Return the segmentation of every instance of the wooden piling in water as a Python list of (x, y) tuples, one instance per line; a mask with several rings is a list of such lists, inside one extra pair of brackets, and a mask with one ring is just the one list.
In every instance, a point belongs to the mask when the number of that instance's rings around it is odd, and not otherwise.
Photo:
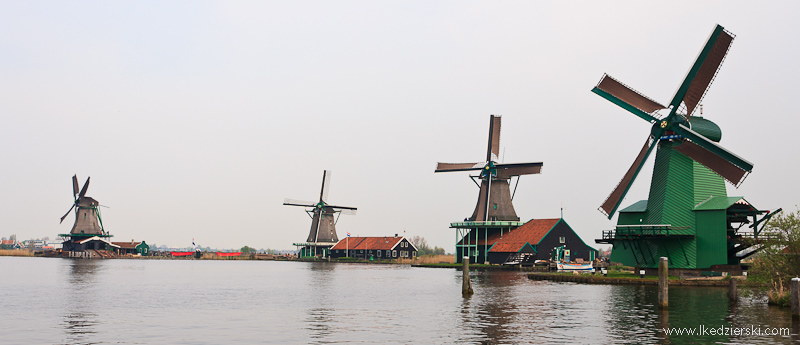
[(800, 278), (794, 277), (791, 282), (791, 308), (793, 317), (800, 317)]
[(730, 301), (734, 302), (736, 301), (738, 296), (737, 285), (737, 281), (734, 277), (730, 277), (729, 288), (728, 296)]
[(462, 271), (462, 295), (470, 295), (474, 293), (473, 288), (472, 290), (469, 274), (469, 257), (464, 256), (462, 259), (463, 264)]
[(659, 262), (658, 269), (658, 288), (659, 292), (658, 297), (658, 302), (659, 308), (664, 308), (665, 310), (668, 306), (668, 287), (669, 283), (668, 270), (668, 257), (661, 257)]

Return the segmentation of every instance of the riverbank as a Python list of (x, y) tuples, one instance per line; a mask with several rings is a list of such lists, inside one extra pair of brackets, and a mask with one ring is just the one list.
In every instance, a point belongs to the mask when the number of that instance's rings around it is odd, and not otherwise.
[(32, 250), (24, 249), (11, 250), (5, 249), (0, 249), (0, 256), (15, 256), (30, 257), (34, 256), (34, 252)]
[[(571, 282), (587, 284), (601, 284), (624, 285), (658, 285), (658, 281), (657, 277), (651, 276), (645, 276), (645, 278), (619, 277), (604, 277), (601, 275), (579, 274), (551, 273), (528, 273), (527, 278), (533, 280), (545, 280), (559, 282)], [(672, 276), (669, 282), (670, 286), (716, 286), (725, 287), (729, 286), (731, 278), (721, 279), (716, 278), (700, 279), (682, 279)], [(731, 279), (740, 279), (742, 283), (747, 284), (746, 280), (738, 278)]]
[[(548, 267), (544, 266), (530, 266), (508, 265), (499, 265), (477, 264), (470, 264), (469, 266), (470, 270), (508, 270), (519, 271), (540, 272), (544, 272), (548, 271)], [(437, 263), (433, 264), (415, 263), (411, 267), (432, 268), (438, 268), (463, 269), (463, 264), (447, 263)]]
[[(173, 260), (186, 261), (197, 260), (201, 261), (208, 260), (281, 261), (347, 263), (370, 264), (392, 264), (409, 265), (434, 263), (445, 265), (454, 261), (454, 255), (428, 255), (410, 259), (403, 259), (399, 258), (384, 260), (372, 260), (348, 257), (334, 259), (310, 258), (298, 258), (294, 256), (290, 256), (267, 254), (246, 253), (236, 256), (224, 256), (218, 255), (214, 252), (201, 252), (199, 257), (194, 255), (178, 256), (155, 252), (145, 256), (128, 254), (120, 255), (107, 251), (99, 250), (88, 250), (86, 255), (72, 258), (94, 260), (121, 259), (138, 260)], [(35, 257), (60, 258), (71, 258), (58, 251), (7, 250), (0, 250), (0, 256)]]

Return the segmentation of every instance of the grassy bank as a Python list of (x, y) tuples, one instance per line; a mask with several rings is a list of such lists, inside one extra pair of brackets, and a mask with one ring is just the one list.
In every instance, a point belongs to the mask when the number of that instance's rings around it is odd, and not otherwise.
[(28, 249), (16, 250), (12, 250), (0, 249), (0, 256), (17, 256), (30, 257), (34, 256), (34, 252), (33, 251)]

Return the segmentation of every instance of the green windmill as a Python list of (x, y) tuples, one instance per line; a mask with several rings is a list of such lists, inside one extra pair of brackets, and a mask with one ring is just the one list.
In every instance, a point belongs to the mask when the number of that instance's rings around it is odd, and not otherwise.
[[(696, 269), (738, 267), (740, 260), (756, 252), (761, 228), (771, 214), (757, 209), (741, 197), (728, 197), (723, 179), (738, 187), (752, 170), (753, 164), (717, 144), (723, 135), (716, 123), (694, 114), (716, 76), (733, 40), (734, 35), (717, 25), (668, 106), (664, 106), (605, 74), (592, 91), (653, 125), (645, 143), (632, 165), (599, 209), (611, 220), (651, 152), (656, 148), (656, 157), (648, 199), (640, 201), (620, 210), (616, 230), (603, 231), (603, 237), (595, 242), (613, 244), (612, 260), (626, 265), (648, 268), (657, 267), (658, 257), (669, 257), (671, 268)], [(660, 110), (669, 111), (665, 117), (659, 114)]]

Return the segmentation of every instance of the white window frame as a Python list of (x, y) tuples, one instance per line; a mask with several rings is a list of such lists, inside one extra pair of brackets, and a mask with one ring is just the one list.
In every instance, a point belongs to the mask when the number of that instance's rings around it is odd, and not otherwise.
[(398, 251), (394, 250), (392, 252), (392, 257), (396, 257), (395, 258), (397, 257), (397, 252)]
[(565, 236), (561, 236), (560, 238), (559, 236), (559, 242), (560, 244), (564, 244), (566, 239), (565, 240)]

